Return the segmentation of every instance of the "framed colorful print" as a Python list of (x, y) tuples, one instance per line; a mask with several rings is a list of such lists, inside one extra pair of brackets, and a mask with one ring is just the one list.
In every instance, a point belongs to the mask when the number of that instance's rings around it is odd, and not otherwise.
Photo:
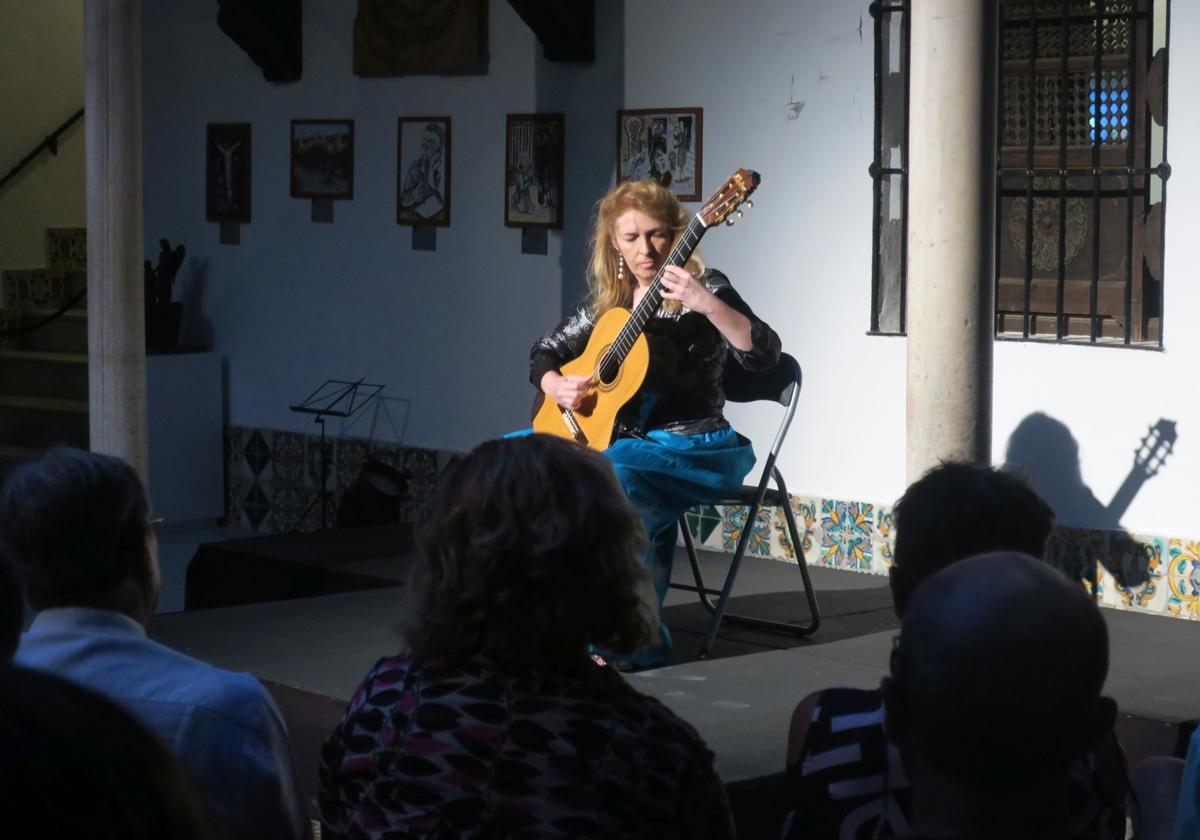
[(506, 126), (505, 180), (505, 225), (511, 227), (561, 229), (563, 221), (564, 114), (508, 114)]
[(299, 198), (348, 200), (353, 198), (354, 148), (354, 120), (307, 119), (291, 121), (290, 195)]
[(451, 176), (451, 121), (449, 117), (401, 117), (398, 122), (397, 223), (403, 225), (449, 226), (450, 222)]
[(207, 127), (206, 154), (206, 220), (216, 222), (250, 223), (251, 219), (251, 125), (247, 123), (210, 123)]
[(617, 166), (618, 182), (639, 179), (654, 179), (668, 187), (682, 201), (702, 201), (702, 142), (703, 108), (662, 108), (658, 109), (624, 110), (618, 111)]

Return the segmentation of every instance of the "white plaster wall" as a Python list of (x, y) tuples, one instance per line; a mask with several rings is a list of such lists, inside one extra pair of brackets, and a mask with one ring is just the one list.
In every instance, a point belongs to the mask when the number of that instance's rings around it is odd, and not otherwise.
[[(0, 176), (4, 175), (50, 133), (83, 105), (82, 3), (77, 0), (0, 0), (0, 112), (3, 128), (0, 132)], [(62, 136), (57, 158), (45, 152), (0, 192), (0, 269), (45, 267), (45, 228), (49, 226), (83, 226), (86, 221), (84, 170), (84, 128), (81, 120)]]
[[(785, 350), (796, 356), (805, 371), (804, 397), (781, 460), (792, 492), (838, 498), (893, 500), (904, 488), (904, 339), (869, 337), (872, 188), (867, 169), (872, 159), (873, 111), (873, 29), (866, 2), (770, 0), (701, 0), (697, 2), (642, 2), (626, 17), (626, 107), (700, 106), (704, 107), (704, 189), (710, 193), (739, 166), (755, 169), (764, 177), (752, 209), (734, 228), (714, 230), (701, 245), (708, 261), (728, 273), (741, 293), (780, 333)], [(777, 419), (760, 407), (733, 407), (727, 412), (738, 428), (768, 445)], [(787, 104), (794, 100), (806, 103), (796, 120), (787, 119)]]
[[(562, 311), (563, 263), (577, 262), (590, 200), (572, 173), (566, 179), (569, 243), (552, 231), (548, 256), (521, 255), (519, 231), (502, 226), (505, 113), (561, 110), (575, 102), (589, 114), (567, 113), (569, 166), (578, 168), (594, 139), (580, 135), (606, 85), (615, 88), (604, 113), (612, 113), (619, 95), (620, 67), (599, 62), (563, 94), (561, 80), (582, 72), (548, 66), (533, 35), (504, 0), (491, 2), (490, 69), (484, 76), (359, 79), (351, 70), (354, 3), (304, 3), (304, 73), (299, 83), (273, 86), (216, 24), (217, 8), (208, 0), (155, 0), (145, 5), (145, 227), (149, 257), (162, 237), (187, 244), (189, 257), (176, 295), (196, 304), (204, 323), (191, 325), (185, 340), (211, 334), (214, 348), (228, 358), (228, 419), (234, 424), (311, 431), (311, 419), (287, 410), (326, 378), (358, 378), (386, 384), (386, 394), (412, 400), (405, 444), (463, 450), (488, 437), (528, 424), (532, 390), (527, 381), (528, 351), (535, 338), (559, 320)], [(412, 251), (411, 228), (395, 224), (396, 121), (399, 116), (452, 116), (452, 225), (437, 231), (437, 252)], [(354, 200), (336, 203), (334, 224), (311, 223), (309, 202), (288, 197), (289, 119), (314, 117), (354, 118), (356, 135)], [(241, 245), (220, 245), (218, 225), (204, 221), (204, 141), (207, 122), (250, 122), (253, 128), (252, 223), (241, 227)], [(601, 141), (611, 162), (611, 133)], [(402, 420), (403, 406), (391, 407), (394, 418)]]
[[(324, 377), (368, 376), (414, 402), (406, 443), (458, 450), (527, 421), (527, 347), (579, 294), (589, 206), (611, 182), (616, 107), (704, 107), (704, 188), (710, 193), (732, 170), (745, 165), (764, 175), (754, 208), (736, 228), (715, 230), (702, 246), (710, 263), (728, 272), (746, 299), (774, 325), (805, 370), (804, 400), (781, 464), (795, 493), (890, 502), (904, 490), (904, 339), (867, 336), (870, 287), (873, 48), (868, 4), (829, 0), (665, 0), (599, 3), (598, 62), (592, 67), (549, 66), (534, 38), (503, 0), (492, 1), (491, 69), (486, 77), (359, 80), (350, 71), (352, 3), (305, 3), (305, 79), (293, 85), (273, 86), (215, 26), (215, 8), (205, 0), (155, 1), (146, 5), (146, 236), (187, 242), (191, 256), (185, 275), (228, 365), (231, 422), (307, 431), (309, 424), (285, 408)], [(1073, 524), (1105, 525), (1103, 510), (1132, 464), (1132, 450), (1149, 425), (1161, 417), (1178, 422), (1178, 453), (1139, 492), (1120, 524), (1141, 534), (1200, 535), (1191, 486), (1200, 447), (1193, 443), (1200, 407), (1193, 384), (1197, 342), (1188, 323), (1200, 306), (1190, 243), (1200, 209), (1197, 153), (1190, 148), (1200, 113), (1181, 85), (1200, 70), (1200, 58), (1185, 48), (1200, 37), (1200, 7), (1177, 0), (1172, 11), (1171, 178), (1167, 219), (1165, 352), (999, 343), (995, 359), (994, 459), (1003, 462), (1010, 434), (1024, 418), (1040, 412), (1066, 425), (1079, 447), (1082, 487), (1100, 506), (1073, 505)], [(518, 235), (500, 222), (504, 113), (536, 109), (567, 112), (567, 226), (551, 237), (549, 257), (521, 256)], [(454, 117), (454, 217), (433, 254), (410, 251), (408, 229), (394, 225), (395, 117), (439, 113)], [(345, 116), (357, 119), (355, 201), (337, 204), (335, 225), (312, 224), (307, 203), (287, 197), (287, 131), (290, 117)], [(218, 245), (216, 226), (203, 221), (203, 127), (209, 121), (250, 121), (254, 127), (254, 219), (237, 247)], [(738, 427), (765, 442), (774, 428), (759, 408), (734, 407), (728, 412)], [(806, 103), (797, 120), (786, 119), (790, 101)]]
[[(1120, 522), (1124, 528), (1143, 534), (1197, 537), (1200, 533), (1200, 506), (1194, 477), (1200, 473), (1200, 391), (1197, 387), (1197, 361), (1200, 356), (1200, 337), (1193, 325), (1200, 312), (1200, 270), (1197, 266), (1195, 232), (1200, 219), (1200, 151), (1192, 141), (1200, 129), (1200, 102), (1188, 91), (1188, 82), (1200, 73), (1200, 56), (1193, 47), (1200, 39), (1200, 5), (1188, 0), (1176, 0), (1171, 5), (1168, 159), (1174, 171), (1167, 184), (1164, 284), (1164, 352), (997, 342), (995, 361), (994, 458), (1002, 460), (1012, 432), (1029, 415), (1039, 411), (1065, 425), (1078, 444), (1081, 480), (1102, 506), (1107, 506), (1133, 466), (1133, 451), (1150, 426), (1161, 418), (1176, 421), (1179, 436), (1175, 453), (1157, 476), (1147, 481)], [(1078, 510), (1072, 524), (1103, 525), (1104, 512)]]
[[(866, 2), (763, 0), (642, 3), (626, 20), (626, 103), (628, 107), (700, 105), (705, 108), (704, 166), (706, 191), (740, 165), (764, 174), (755, 209), (737, 228), (715, 232), (703, 245), (710, 262), (727, 270), (746, 298), (770, 319), (806, 370), (804, 401), (781, 463), (795, 493), (890, 502), (904, 490), (904, 339), (865, 336), (870, 294), (871, 198), (866, 170), (871, 158), (873, 103), (873, 29)], [(1172, 4), (1171, 103), (1168, 156), (1174, 172), (1169, 182), (1166, 239), (1165, 352), (1000, 342), (996, 346), (993, 459), (1004, 462), (1012, 433), (1024, 418), (1039, 413), (1062, 423), (1079, 446), (1078, 476), (1038, 474), (1034, 482), (1060, 506), (1060, 517), (1066, 524), (1126, 528), (1143, 534), (1200, 535), (1192, 477), (1200, 470), (1200, 402), (1194, 373), (1200, 340), (1189, 324), (1200, 310), (1192, 234), (1200, 215), (1200, 155), (1189, 141), (1200, 123), (1200, 106), (1182, 84), (1200, 71), (1200, 56), (1186, 47), (1200, 38), (1200, 5), (1177, 1)], [(1178, 422), (1177, 451), (1158, 475), (1146, 482), (1119, 520), (1105, 509), (1129, 473), (1136, 445), (1160, 417)], [(760, 440), (769, 435), (759, 411), (729, 410), (736, 424)], [(784, 107), (792, 99), (806, 102), (798, 120), (786, 120)]]

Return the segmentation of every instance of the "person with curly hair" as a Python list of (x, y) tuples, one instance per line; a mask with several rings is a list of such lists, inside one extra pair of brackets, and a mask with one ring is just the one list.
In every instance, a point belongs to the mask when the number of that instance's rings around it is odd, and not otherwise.
[(716, 838), (734, 835), (729, 804), (710, 751), (695, 730), (656, 700), (634, 690), (616, 670), (596, 664), (589, 655), (590, 645), (628, 652), (652, 635), (657, 614), (638, 558), (646, 543), (641, 525), (604, 456), (551, 436), (531, 435), (485, 442), (446, 471), (417, 528), (417, 557), (408, 588), (403, 653), (380, 660), (368, 673), (321, 752), (319, 801), (324, 837), (577, 837)]

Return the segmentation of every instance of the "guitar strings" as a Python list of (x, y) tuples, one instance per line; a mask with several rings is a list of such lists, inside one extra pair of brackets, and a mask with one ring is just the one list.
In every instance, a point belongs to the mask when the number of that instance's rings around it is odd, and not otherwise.
[(649, 318), (661, 305), (661, 281), (666, 265), (680, 265), (686, 263), (707, 228), (698, 213), (690, 222), (641, 300), (613, 343), (600, 360), (597, 370), (602, 381), (607, 381), (606, 372), (618, 368), (632, 349)]

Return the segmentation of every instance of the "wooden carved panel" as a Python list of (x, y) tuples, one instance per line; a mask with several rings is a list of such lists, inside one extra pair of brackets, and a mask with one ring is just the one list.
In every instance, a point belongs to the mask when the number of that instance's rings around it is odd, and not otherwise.
[(354, 26), (353, 70), (356, 75), (377, 77), (421, 74), (478, 73), (486, 72), (488, 57), (488, 0), (359, 0)]

